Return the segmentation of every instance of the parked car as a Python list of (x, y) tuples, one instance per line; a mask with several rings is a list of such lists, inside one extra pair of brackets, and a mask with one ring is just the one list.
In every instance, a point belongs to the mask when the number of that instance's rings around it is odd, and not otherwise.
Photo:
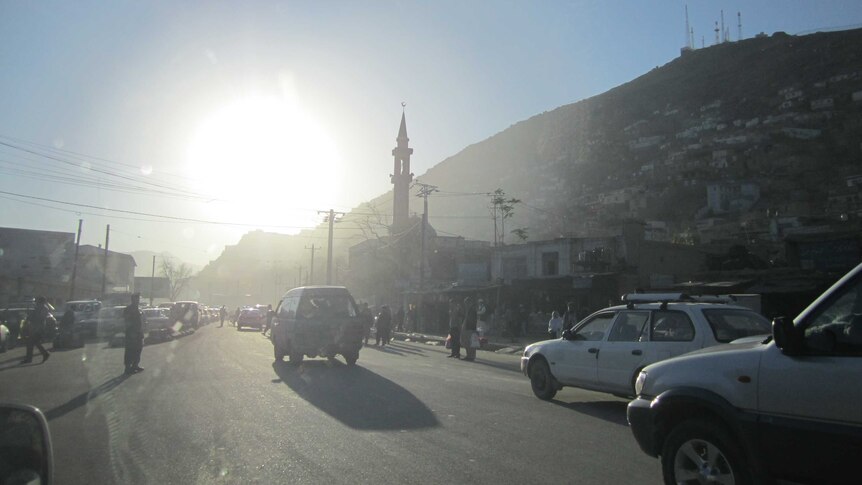
[(805, 483), (860, 483), (856, 460), (862, 456), (862, 388), (859, 384), (862, 376), (862, 265), (859, 265), (836, 283), (793, 320), (778, 318), (772, 323), (772, 336), (765, 339), (748, 339), (732, 344), (707, 349), (646, 367), (638, 376), (636, 384), (637, 398), (628, 405), (628, 419), (637, 442), (647, 454), (661, 458), (665, 483), (680, 483), (687, 480), (722, 483), (770, 482), (775, 479)]
[(64, 314), (68, 310), (72, 310), (75, 316), (75, 322), (77, 323), (83, 320), (91, 320), (97, 317), (97, 315), (102, 306), (101, 302), (97, 300), (77, 300), (75, 301), (69, 301), (65, 302), (60, 315)]
[(292, 289), (286, 293), (279, 303), (273, 319), (272, 338), (275, 360), (280, 362), (286, 354), (292, 363), (300, 363), (304, 356), (312, 357), (324, 356), (333, 361), (338, 353), (343, 356), (348, 365), (354, 365), (358, 358), (364, 334), (364, 327), (358, 316), (354, 299), (345, 287), (329, 286), (312, 286)]
[(184, 330), (190, 328), (195, 329), (201, 325), (201, 309), (199, 303), (192, 301), (180, 301), (174, 303), (171, 308), (171, 319), (175, 322), (180, 322)]
[(146, 308), (141, 311), (146, 327), (149, 331), (160, 330), (170, 328), (172, 325), (168, 310), (161, 308)]
[(85, 319), (80, 322), (81, 330), (85, 336), (102, 338), (107, 337), (113, 337), (115, 334), (124, 332), (125, 324), (123, 313), (125, 306), (112, 306), (110, 307), (102, 307), (93, 318)]
[(246, 308), (241, 311), (236, 323), (237, 330), (241, 330), (244, 327), (252, 327), (258, 330), (261, 330), (265, 324), (266, 318), (265, 314), (259, 310), (254, 308)]
[(723, 303), (731, 300), (712, 297), (697, 298), (682, 294), (633, 294), (624, 296), (625, 305), (611, 307), (592, 314), (564, 333), (563, 338), (535, 343), (527, 347), (521, 360), (521, 370), (530, 379), (533, 393), (541, 399), (551, 399), (563, 386), (572, 386), (629, 397), (635, 395), (634, 384), (641, 369), (647, 365), (695, 350), (716, 345), (752, 335), (767, 335), (770, 331), (769, 321), (749, 308)]

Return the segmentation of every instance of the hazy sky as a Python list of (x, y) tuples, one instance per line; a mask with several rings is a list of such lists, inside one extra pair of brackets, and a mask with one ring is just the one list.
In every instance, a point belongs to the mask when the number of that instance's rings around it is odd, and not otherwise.
[[(99, 244), (110, 222), (112, 250), (168, 250), (193, 263), (204, 264), (256, 226), (290, 233), (319, 221), (316, 210), (345, 210), (388, 190), (393, 146), (404, 100), (416, 176), (462, 149), (530, 116), (607, 91), (677, 57), (685, 41), (683, 1), (466, 1), (148, 2), (132, 1), (66, 2), (0, 0), (0, 193), (0, 226), (75, 232), (78, 218), (84, 218), (83, 243)], [(780, 31), (794, 33), (862, 24), (862, 1), (763, 1), (688, 1), (696, 46), (713, 43), (713, 25), (723, 8), (731, 39), (737, 39), (736, 11), (742, 11), (743, 36)], [(152, 215), (112, 212), (11, 195), (9, 193), (128, 211), (210, 221), (249, 224), (245, 226), (176, 221), (155, 223)]]

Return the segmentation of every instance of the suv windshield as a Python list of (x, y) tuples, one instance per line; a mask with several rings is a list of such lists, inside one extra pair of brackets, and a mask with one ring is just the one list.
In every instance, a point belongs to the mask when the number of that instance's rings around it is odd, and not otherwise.
[(717, 341), (725, 343), (741, 338), (760, 335), (765, 335), (771, 333), (771, 325), (769, 320), (753, 311), (738, 309), (721, 308), (719, 309), (707, 309), (703, 310)]

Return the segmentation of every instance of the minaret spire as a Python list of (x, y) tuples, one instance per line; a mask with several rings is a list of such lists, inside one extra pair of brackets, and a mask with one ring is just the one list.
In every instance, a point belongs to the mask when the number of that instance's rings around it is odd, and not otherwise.
[(406, 103), (402, 102), (402, 115), (398, 135), (396, 139), (397, 145), (392, 151), (394, 159), (394, 169), (391, 178), (391, 182), (394, 186), (393, 193), (393, 219), (390, 231), (393, 235), (400, 233), (408, 228), (409, 202), (409, 188), (414, 176), (410, 171), (410, 157), (414, 150), (409, 147), (409, 139), (407, 135), (405, 107)]

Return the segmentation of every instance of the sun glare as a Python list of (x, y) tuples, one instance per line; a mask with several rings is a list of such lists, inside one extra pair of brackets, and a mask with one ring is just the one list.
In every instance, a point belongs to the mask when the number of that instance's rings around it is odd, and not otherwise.
[(338, 192), (338, 160), (335, 144), (316, 121), (295, 104), (276, 97), (257, 96), (240, 99), (216, 111), (200, 125), (189, 146), (188, 167), (199, 191), (212, 195), (215, 200), (209, 204), (212, 214), (222, 220), (238, 221), (272, 227), (281, 226), (311, 226), (320, 221), (314, 209), (325, 209), (335, 203), (334, 197)]

